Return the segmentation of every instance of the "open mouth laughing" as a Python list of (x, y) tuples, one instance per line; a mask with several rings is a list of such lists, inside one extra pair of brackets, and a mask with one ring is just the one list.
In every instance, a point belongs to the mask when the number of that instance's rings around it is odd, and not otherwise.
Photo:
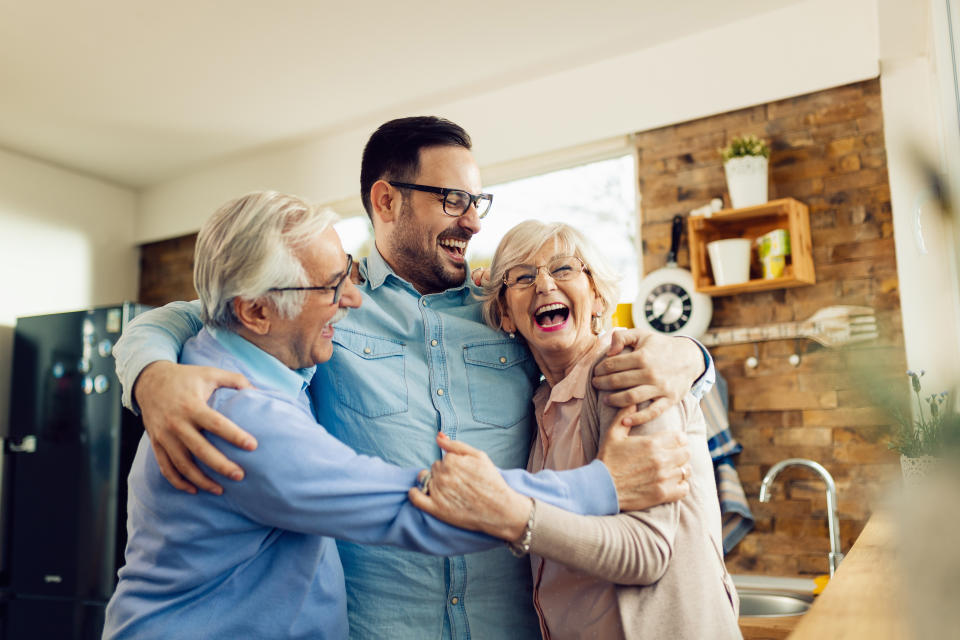
[(550, 303), (541, 306), (536, 309), (533, 315), (535, 323), (538, 327), (544, 331), (556, 331), (561, 329), (566, 325), (570, 315), (570, 310), (564, 303)]
[(331, 338), (334, 333), (334, 325), (345, 317), (348, 313), (348, 309), (344, 307), (340, 307), (335, 313), (328, 323), (322, 328), (321, 335), (326, 338)]
[(456, 262), (460, 263), (464, 261), (466, 249), (468, 244), (467, 240), (452, 238), (439, 238), (438, 243), (445, 253), (449, 256)]

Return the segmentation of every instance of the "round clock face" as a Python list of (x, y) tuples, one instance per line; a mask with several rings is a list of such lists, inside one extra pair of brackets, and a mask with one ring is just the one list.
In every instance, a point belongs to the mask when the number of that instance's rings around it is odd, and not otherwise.
[(680, 334), (699, 337), (707, 330), (712, 316), (712, 299), (708, 295), (695, 291), (692, 278), (688, 271), (673, 267), (667, 267), (658, 270), (645, 277), (640, 285), (638, 295), (633, 305), (632, 312), (634, 325), (638, 327), (647, 327), (655, 331), (669, 335)]
[(690, 294), (682, 287), (674, 283), (664, 283), (654, 288), (647, 296), (643, 304), (643, 313), (648, 324), (656, 330), (665, 333), (673, 333), (680, 330), (689, 323), (691, 317), (692, 305)]

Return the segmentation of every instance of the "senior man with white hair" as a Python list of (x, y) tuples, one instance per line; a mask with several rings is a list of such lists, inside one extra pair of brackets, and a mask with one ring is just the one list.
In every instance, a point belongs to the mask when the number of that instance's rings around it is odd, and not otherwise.
[[(164, 479), (147, 435), (142, 438), (129, 479), (127, 562), (106, 614), (105, 638), (347, 638), (348, 632), (344, 576), (333, 537), (360, 543), (387, 544), (437, 555), (450, 555), (490, 549), (502, 543), (494, 538), (453, 528), (414, 508), (408, 499), (419, 469), (402, 469), (372, 457), (359, 455), (318, 426), (307, 388), (318, 363), (331, 359), (334, 324), (362, 301), (349, 276), (352, 261), (330, 224), (334, 214), (313, 208), (297, 198), (273, 192), (255, 192), (225, 204), (201, 228), (196, 248), (194, 280), (200, 299), (204, 329), (184, 345), (183, 363), (217, 367), (245, 375), (255, 388), (216, 390), (208, 404), (257, 438), (260, 446), (253, 452), (230, 451), (244, 466), (247, 481), (231, 485), (223, 495), (203, 494), (195, 496), (177, 490)], [(517, 470), (502, 472), (510, 485), (518, 491), (579, 513), (602, 515), (618, 511), (617, 493), (607, 468), (598, 462), (574, 471), (533, 475)], [(498, 535), (506, 541), (522, 538), (525, 522), (514, 522)], [(221, 451), (231, 445), (209, 432), (205, 437)]]

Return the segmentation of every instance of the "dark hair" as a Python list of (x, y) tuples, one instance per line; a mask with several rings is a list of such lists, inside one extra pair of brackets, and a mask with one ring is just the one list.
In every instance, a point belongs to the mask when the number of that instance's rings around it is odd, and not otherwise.
[(433, 116), (417, 116), (392, 120), (380, 126), (370, 137), (363, 151), (360, 180), (361, 196), (364, 207), (372, 222), (372, 210), (370, 191), (374, 183), (381, 179), (411, 182), (419, 171), (419, 154), (421, 149), (434, 146), (460, 146), (471, 150), (472, 144), (470, 137), (462, 127), (446, 119)]

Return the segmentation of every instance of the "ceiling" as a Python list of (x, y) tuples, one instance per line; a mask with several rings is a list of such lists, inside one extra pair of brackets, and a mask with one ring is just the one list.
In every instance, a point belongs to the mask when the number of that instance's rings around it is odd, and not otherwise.
[(351, 124), (390, 117), (654, 45), (797, 2), (793, 0), (618, 0), (530, 2), (499, 0), (474, 2), (423, 0), (356, 2), (326, 2), (319, 0), (164, 0), (89, 0), (80, 3), (57, 0), (0, 0), (0, 147), (133, 188), (152, 185), (218, 159), (268, 145), (332, 131)]

